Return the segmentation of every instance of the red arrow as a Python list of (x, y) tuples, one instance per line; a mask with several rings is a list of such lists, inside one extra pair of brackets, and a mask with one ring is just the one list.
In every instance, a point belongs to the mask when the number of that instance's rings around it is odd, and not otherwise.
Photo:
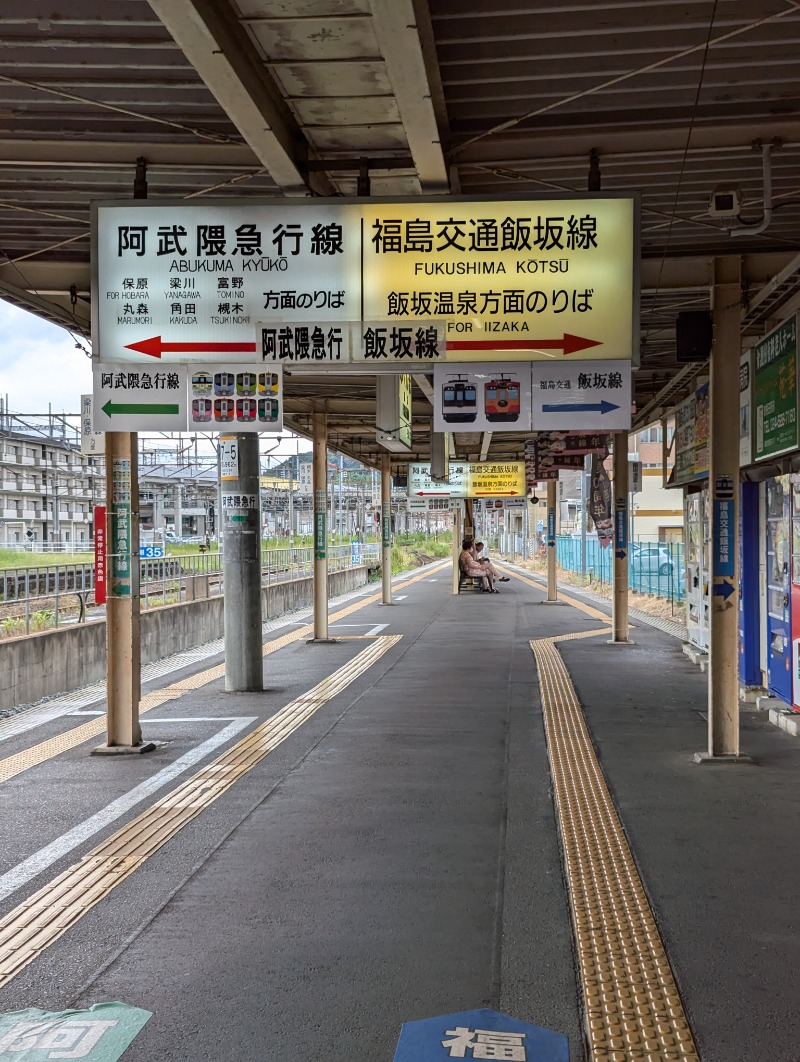
[(430, 492), (426, 492), (418, 491), (415, 496), (428, 496), (449, 497), (450, 495), (446, 493), (434, 491)]
[(191, 342), (177, 343), (163, 342), (160, 336), (156, 336), (138, 343), (126, 345), (126, 348), (160, 359), (163, 352), (184, 353), (254, 353), (256, 349), (256, 342)]
[(601, 341), (595, 341), (565, 333), (561, 339), (499, 340), (447, 340), (446, 346), (447, 350), (560, 350), (565, 356), (586, 349), (602, 344)]

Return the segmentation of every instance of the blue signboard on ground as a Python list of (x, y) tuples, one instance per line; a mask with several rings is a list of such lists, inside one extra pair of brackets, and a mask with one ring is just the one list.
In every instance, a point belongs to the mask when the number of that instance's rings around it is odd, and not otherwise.
[(362, 544), (358, 541), (351, 541), (351, 565), (356, 566), (361, 564)]
[(403, 1025), (393, 1062), (444, 1062), (449, 1059), (503, 1059), (509, 1062), (569, 1062), (568, 1037), (554, 1031), (528, 1023), (489, 1009), (479, 1009), (410, 1022)]
[(163, 545), (147, 545), (145, 546), (140, 546), (139, 551), (140, 559), (145, 559), (162, 558), (164, 555), (164, 549)]

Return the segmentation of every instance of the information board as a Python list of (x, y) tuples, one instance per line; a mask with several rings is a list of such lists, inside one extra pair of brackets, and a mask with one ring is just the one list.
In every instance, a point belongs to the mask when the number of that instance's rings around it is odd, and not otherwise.
[[(331, 325), (356, 322), (390, 330), (382, 337), (357, 335), (354, 357), (406, 366), (441, 360), (545, 360), (556, 357), (629, 360), (638, 354), (638, 199), (606, 192), (589, 196), (484, 200), (415, 198), (406, 202), (310, 200), (138, 201), (93, 203), (93, 340), (105, 360), (220, 361), (259, 358), (266, 344), (259, 327), (273, 321), (292, 330), (278, 350), (284, 365), (345, 360), (328, 341)], [(392, 342), (392, 329), (404, 329), (411, 342)], [(428, 333), (439, 322), (444, 332)]]

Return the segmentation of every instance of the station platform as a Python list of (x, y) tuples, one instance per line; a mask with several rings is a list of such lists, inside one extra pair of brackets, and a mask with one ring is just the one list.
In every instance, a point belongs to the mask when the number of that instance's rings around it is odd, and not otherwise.
[(630, 645), (610, 645), (608, 610), (573, 593), (550, 605), (537, 578), (510, 565), (500, 594), (453, 593), (450, 564), (434, 564), (394, 580), (394, 605), (382, 606), (373, 586), (330, 607), (331, 644), (308, 644), (309, 624), (292, 619), (265, 634), (264, 693), (224, 694), (222, 655), (200, 656), (144, 684), (141, 726), (157, 750), (144, 756), (91, 757), (103, 734), (102, 701), (39, 716), (36, 726), (20, 727), (21, 716), (0, 722), (3, 843), (0, 855), (0, 1010), (83, 1008), (114, 999), (153, 1013), (124, 1054), (125, 1062), (173, 1062), (340, 1059), (391, 1062), (403, 1022), (485, 1006), (566, 1034), (572, 1060), (685, 1059), (737, 1062), (800, 1058), (795, 1012), (800, 954), (796, 817), (800, 808), (800, 743), (754, 711), (742, 715), (742, 749), (753, 765), (697, 766), (691, 756), (706, 748), (706, 678), (684, 657), (679, 639), (636, 618)]

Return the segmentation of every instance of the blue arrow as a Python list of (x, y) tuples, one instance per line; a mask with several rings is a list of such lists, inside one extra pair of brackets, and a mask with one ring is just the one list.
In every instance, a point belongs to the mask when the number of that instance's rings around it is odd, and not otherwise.
[(604, 400), (598, 403), (546, 404), (542, 405), (542, 412), (549, 412), (553, 413), (564, 412), (597, 412), (604, 414), (620, 408), (619, 406)]
[(713, 588), (713, 596), (722, 596), (726, 601), (735, 591), (735, 587), (731, 582), (726, 580), (719, 584), (715, 584)]
[(626, 555), (626, 551), (624, 550), (617, 550), (615, 553), (615, 557), (620, 560), (624, 559)]

